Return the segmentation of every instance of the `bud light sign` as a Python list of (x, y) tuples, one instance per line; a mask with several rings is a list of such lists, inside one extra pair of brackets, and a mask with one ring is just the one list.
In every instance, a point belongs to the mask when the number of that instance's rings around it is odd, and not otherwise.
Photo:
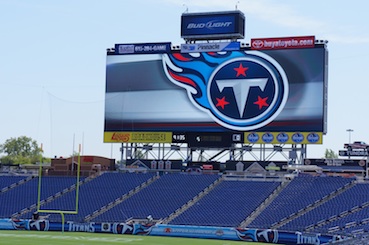
[(239, 11), (227, 11), (225, 12), (201, 13), (186, 13), (182, 14), (181, 21), (181, 37), (188, 40), (221, 39), (237, 38), (241, 39), (244, 38), (244, 34), (245, 18), (243, 13)]

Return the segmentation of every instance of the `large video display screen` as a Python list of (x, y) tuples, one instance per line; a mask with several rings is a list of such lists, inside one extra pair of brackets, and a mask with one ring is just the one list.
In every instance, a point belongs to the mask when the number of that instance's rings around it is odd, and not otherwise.
[[(171, 142), (162, 138), (172, 138), (173, 134), (220, 133), (220, 134), (239, 133), (243, 136), (247, 133), (253, 136), (259, 132), (268, 132), (269, 136), (282, 131), (287, 138), (291, 133), (317, 133), (326, 134), (327, 77), (327, 51), (324, 45), (317, 45), (313, 48), (266, 50), (258, 51), (245, 49), (237, 51), (197, 53), (182, 53), (178, 50), (157, 54), (107, 54), (104, 142), (124, 141), (126, 136), (120, 132), (136, 132), (137, 141), (131, 138), (129, 142), (141, 142), (143, 137), (149, 138), (145, 142)], [(154, 132), (162, 132), (159, 136)]]

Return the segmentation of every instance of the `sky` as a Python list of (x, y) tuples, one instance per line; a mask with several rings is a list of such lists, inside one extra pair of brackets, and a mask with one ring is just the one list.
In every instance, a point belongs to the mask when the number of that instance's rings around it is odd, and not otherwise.
[[(251, 38), (303, 36), (314, 35), (318, 40), (328, 40), (329, 61), (328, 76), (328, 129), (321, 145), (308, 145), (306, 157), (311, 158), (322, 158), (327, 148), (337, 153), (351, 139), (369, 142), (368, 117), (369, 95), (368, 65), (369, 51), (369, 1), (353, 0), (349, 2), (341, 0), (309, 1), (275, 0), (243, 0), (235, 1), (213, 0), (146, 0), (142, 1), (122, 0), (68, 0), (60, 1), (38, 0), (0, 0), (0, 97), (2, 104), (1, 111), (0, 144), (11, 138), (26, 136), (36, 140), (43, 148), (45, 157), (63, 156), (68, 157), (81, 148), (82, 154), (109, 157), (120, 160), (119, 144), (103, 143), (104, 115), (106, 49), (119, 43), (171, 42), (178, 45), (185, 42), (180, 36), (180, 18), (183, 12), (206, 12), (235, 10), (236, 8), (244, 13), (246, 18), (245, 39), (239, 41), (249, 43)], [(353, 130), (350, 134), (347, 129)]]

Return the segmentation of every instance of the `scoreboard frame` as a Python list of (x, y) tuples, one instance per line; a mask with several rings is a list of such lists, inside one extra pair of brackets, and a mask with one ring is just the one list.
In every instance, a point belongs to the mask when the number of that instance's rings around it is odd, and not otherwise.
[[(322, 144), (323, 135), (327, 133), (327, 86), (328, 52), (325, 44), (315, 44), (314, 48), (287, 49), (258, 51), (272, 56), (286, 72), (291, 90), (285, 107), (282, 111), (283, 119), (278, 115), (272, 122), (265, 126), (251, 130), (236, 130), (219, 125), (217, 121), (206, 115), (196, 106), (192, 105), (192, 111), (186, 113), (193, 114), (192, 118), (187, 119), (183, 117), (175, 121), (175, 115), (181, 115), (181, 111), (165, 111), (176, 104), (190, 107), (189, 100), (191, 100), (188, 90), (173, 83), (165, 74), (165, 65), (162, 61), (164, 55), (182, 55), (179, 50), (169, 50), (164, 52), (144, 54), (140, 53), (134, 54), (124, 54), (108, 51), (107, 55), (104, 142), (139, 143), (187, 143), (189, 147), (227, 148), (236, 143), (255, 144)], [(150, 100), (146, 104), (142, 102), (133, 103), (129, 100), (138, 95), (143, 96), (142, 101), (155, 94), (153, 104), (158, 105), (156, 100), (163, 99), (163, 118), (158, 117), (157, 108), (150, 114)], [(305, 108), (311, 87), (316, 88), (315, 96), (319, 101), (314, 108)], [(168, 95), (167, 91), (175, 91), (176, 95), (183, 95), (171, 99), (176, 102), (168, 106), (168, 101), (162, 98)], [(248, 52), (251, 48), (244, 47), (239, 51), (230, 51), (225, 53), (240, 52)], [(145, 67), (146, 75), (138, 69), (141, 65)], [(192, 121), (198, 114), (202, 118), (198, 121)], [(291, 108), (300, 104), (301, 108)], [(295, 117), (297, 113), (303, 114), (299, 117)], [(302, 66), (297, 66), (299, 61)], [(148, 110), (144, 109), (147, 105)], [(174, 113), (173, 117), (169, 116)]]

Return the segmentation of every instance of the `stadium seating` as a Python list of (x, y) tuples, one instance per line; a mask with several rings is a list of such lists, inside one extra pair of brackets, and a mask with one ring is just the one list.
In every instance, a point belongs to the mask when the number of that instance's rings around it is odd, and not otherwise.
[(281, 182), (242, 181), (223, 181), (213, 190), (197, 202), (186, 211), (173, 220), (170, 224), (187, 225), (200, 225), (236, 227), (262, 203), (276, 188)]
[[(79, 190), (78, 211), (78, 215), (65, 214), (65, 220), (72, 220), (80, 222), (84, 220), (85, 216), (91, 213), (110, 202), (115, 200), (154, 176), (154, 174), (134, 174), (106, 173), (80, 186)], [(65, 210), (76, 211), (76, 190), (72, 191), (67, 193), (56, 199), (52, 202), (41, 207), (42, 209), (53, 210)], [(53, 215), (49, 217), (51, 220), (60, 221), (61, 219), (60, 215)]]
[[(12, 215), (37, 203), (38, 193), (39, 178), (34, 178), (19, 185), (0, 194), (0, 200), (1, 206), (0, 213), (0, 217), (10, 218)], [(41, 183), (41, 190), (40, 194), (41, 200), (45, 199), (64, 189), (73, 185), (76, 181), (76, 177), (43, 177)]]
[(290, 216), (302, 209), (318, 201), (327, 195), (335, 191), (340, 188), (354, 180), (349, 178), (335, 177), (317, 177), (306, 175), (301, 175), (298, 177), (293, 179), (270, 205), (249, 225), (249, 227), (258, 228), (271, 228), (273, 224), (277, 223), (285, 218)]
[[(361, 205), (369, 202), (369, 184), (358, 183), (354, 186), (341, 193), (334, 198), (314, 209), (302, 216), (296, 219), (281, 228), (288, 230), (299, 229), (303, 229), (308, 226), (314, 224), (318, 223), (323, 220), (327, 220), (335, 216), (338, 216), (331, 222), (327, 222), (327, 224), (323, 226), (315, 228), (314, 231), (322, 232), (326, 232), (330, 227), (340, 226), (344, 227), (344, 225), (353, 222), (360, 222), (360, 220), (368, 214), (369, 208), (367, 207), (360, 210), (359, 207)], [(357, 211), (353, 211), (355, 207), (357, 207)]]
[(10, 187), (11, 185), (15, 185), (19, 182), (23, 180), (26, 181), (26, 177), (22, 176), (0, 176), (0, 190), (4, 189), (2, 188)]
[[(273, 199), (260, 211), (254, 212), (276, 188), (281, 187), (282, 179), (271, 179), (267, 181), (262, 178), (256, 179), (223, 178), (216, 174), (167, 173), (159, 176), (155, 173), (127, 173), (107, 172), (95, 178), (87, 179), (80, 185), (79, 192), (78, 215), (65, 215), (65, 221), (84, 222), (88, 221), (101, 222), (123, 222), (129, 218), (144, 219), (150, 214), (156, 220), (166, 220), (171, 224), (217, 226), (235, 227), (241, 225), (246, 218), (250, 223), (246, 227), (253, 228), (271, 228), (276, 227), (281, 230), (294, 230), (327, 233), (333, 230), (341, 233), (369, 231), (369, 182), (359, 183), (353, 178), (335, 177), (321, 177), (306, 175), (300, 175), (291, 181), (284, 179), (282, 183), (287, 183)], [(20, 218), (30, 218), (37, 200), (39, 178), (30, 178), (25, 181), (25, 177), (0, 176), (0, 184), (4, 190), (0, 194), (0, 218), (9, 218), (16, 214), (24, 213)], [(48, 202), (40, 209), (69, 210), (76, 210), (76, 190), (72, 187), (76, 180), (76, 177), (49, 177), (45, 176), (42, 180), (41, 193), (41, 200), (48, 198)], [(50, 221), (61, 221), (61, 216), (57, 214), (51, 214)], [(303, 215), (295, 215), (304, 210)], [(201, 193), (200, 197), (192, 200)]]
[(94, 219), (92, 220), (103, 222), (104, 220), (115, 221), (124, 221), (127, 219), (132, 217), (140, 219), (145, 218), (150, 214), (155, 219), (159, 219), (164, 218), (186, 203), (220, 177), (217, 175), (206, 175), (172, 174), (165, 174), (148, 186), (130, 198)]

